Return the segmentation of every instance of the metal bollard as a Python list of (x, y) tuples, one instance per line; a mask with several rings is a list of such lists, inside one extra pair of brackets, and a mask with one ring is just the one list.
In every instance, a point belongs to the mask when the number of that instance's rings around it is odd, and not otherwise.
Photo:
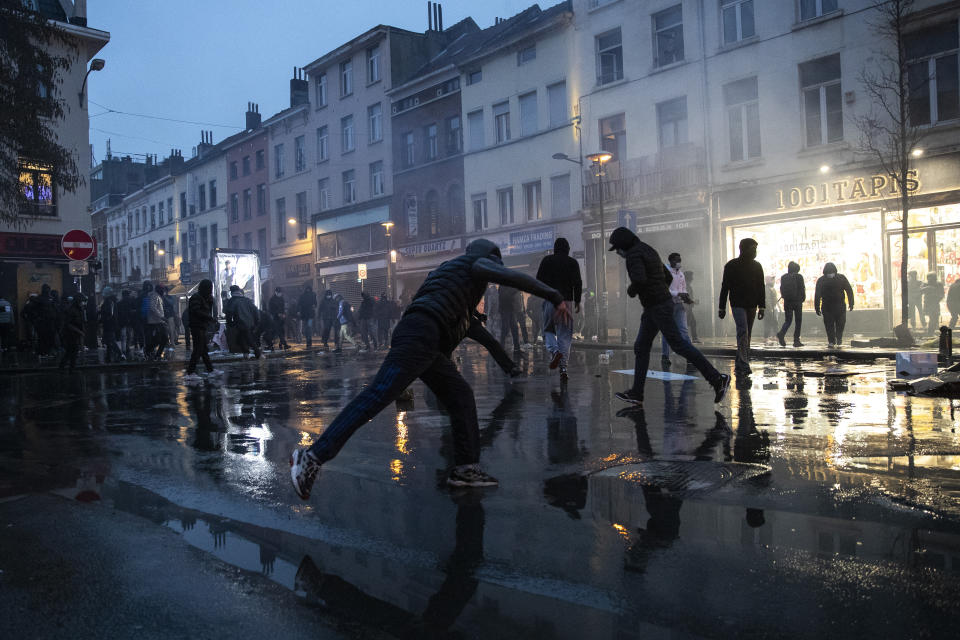
[(941, 365), (949, 366), (952, 365), (952, 329), (946, 326), (940, 326), (939, 349), (939, 355), (938, 360)]

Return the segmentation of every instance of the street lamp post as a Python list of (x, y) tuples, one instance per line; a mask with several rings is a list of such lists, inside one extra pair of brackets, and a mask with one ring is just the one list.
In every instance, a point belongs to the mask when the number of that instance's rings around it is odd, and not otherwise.
[(608, 294), (606, 280), (607, 264), (605, 243), (606, 239), (604, 215), (604, 203), (603, 180), (604, 171), (603, 166), (613, 158), (612, 154), (608, 152), (599, 152), (585, 156), (593, 165), (598, 179), (599, 197), (600, 239), (598, 249), (601, 255), (600, 299), (599, 330), (600, 340), (606, 342), (608, 338), (607, 316), (608, 312)]
[(100, 58), (94, 58), (91, 62), (90, 67), (84, 77), (80, 92), (79, 93), (79, 102), (81, 107), (83, 107), (84, 101), (85, 90), (87, 79), (91, 72), (95, 71), (99, 71), (105, 68), (105, 61)]
[(387, 289), (390, 295), (391, 300), (396, 299), (395, 286), (395, 275), (393, 272), (396, 255), (392, 245), (392, 228), (395, 224), (391, 221), (387, 221), (380, 224), (384, 227), (388, 244), (387, 265)]

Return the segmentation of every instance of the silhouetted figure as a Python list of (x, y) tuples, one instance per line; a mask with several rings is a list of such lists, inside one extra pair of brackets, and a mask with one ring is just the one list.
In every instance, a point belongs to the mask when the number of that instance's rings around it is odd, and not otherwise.
[(943, 283), (939, 282), (935, 273), (927, 273), (927, 283), (921, 289), (923, 301), (923, 313), (926, 320), (926, 326), (929, 332), (935, 332), (939, 327), (940, 305), (944, 297), (944, 287)]
[(950, 315), (950, 321), (949, 326), (952, 330), (956, 325), (957, 320), (960, 315), (960, 278), (951, 284), (948, 290), (946, 300), (946, 305)]
[(823, 269), (823, 274), (817, 281), (815, 291), (814, 307), (817, 315), (822, 316), (828, 339), (828, 348), (839, 347), (842, 343), (843, 333), (846, 320), (846, 311), (854, 309), (854, 295), (852, 287), (846, 277), (842, 274), (838, 274), (836, 266), (831, 262), (827, 262)]
[(85, 297), (81, 294), (77, 294), (71, 302), (66, 312), (62, 336), (64, 351), (58, 368), (62, 369), (69, 363), (69, 373), (74, 373), (76, 367), (77, 357), (84, 338), (84, 309)]
[(738, 374), (748, 375), (752, 372), (749, 363), (751, 337), (755, 318), (763, 321), (765, 310), (765, 290), (763, 268), (756, 260), (758, 242), (752, 238), (743, 238), (739, 244), (740, 256), (725, 263), (720, 293), (718, 315), (721, 320), (725, 317), (728, 294), (730, 299), (731, 312), (736, 325), (737, 343), (735, 370)]
[(805, 283), (798, 263), (791, 261), (788, 265), (788, 272), (781, 276), (780, 287), (780, 292), (783, 302), (784, 322), (777, 335), (778, 341), (781, 346), (786, 346), (785, 336), (792, 323), (794, 324), (793, 347), (799, 347), (803, 346), (800, 340), (802, 321), (802, 305), (805, 299)]

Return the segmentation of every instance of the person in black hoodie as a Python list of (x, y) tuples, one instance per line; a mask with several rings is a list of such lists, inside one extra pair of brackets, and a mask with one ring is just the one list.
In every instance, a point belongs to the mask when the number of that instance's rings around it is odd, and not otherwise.
[(313, 292), (311, 284), (307, 283), (299, 299), (298, 303), (300, 318), (302, 321), (302, 330), (306, 339), (306, 349), (312, 348), (312, 339), (317, 306), (317, 298), (315, 293)]
[(367, 350), (371, 350), (371, 338), (374, 350), (378, 349), (376, 330), (374, 319), (375, 304), (374, 300), (367, 291), (362, 291), (361, 296), (362, 300), (358, 312), (358, 316), (360, 325), (362, 340), (363, 338)]
[(281, 287), (277, 287), (268, 304), (268, 309), (272, 319), (273, 328), (278, 340), (278, 349), (290, 349), (285, 339), (286, 305)]
[(192, 349), (186, 372), (190, 376), (196, 376), (197, 362), (202, 358), (208, 373), (213, 373), (214, 369), (207, 350), (207, 338), (206, 334), (208, 325), (214, 321), (213, 315), (213, 282), (208, 279), (203, 279), (199, 284), (197, 292), (191, 296), (188, 302), (189, 316), (189, 327), (191, 334)]
[(393, 333), (391, 347), (373, 381), (339, 413), (309, 449), (295, 449), (291, 457), (291, 480), (299, 497), (307, 500), (322, 464), (335, 457), (353, 433), (395, 400), (415, 379), (420, 378), (435, 394), (450, 415), (454, 446), (454, 466), (447, 479), (448, 485), (473, 487), (496, 486), (497, 480), (484, 472), (479, 465), (479, 428), (473, 392), (448, 355), (467, 336), (477, 307), (485, 292), (488, 282), (508, 285), (550, 300), (557, 308), (558, 321), (569, 322), (570, 315), (562, 296), (558, 291), (531, 277), (503, 266), (499, 248), (489, 240), (479, 239), (468, 244), (464, 255), (445, 262), (429, 274), (409, 305)]
[(322, 340), (324, 348), (329, 348), (329, 341), (332, 335), (335, 344), (337, 339), (337, 318), (338, 306), (332, 290), (327, 289), (320, 303), (318, 312), (321, 325)]
[(845, 326), (847, 306), (851, 311), (854, 307), (854, 295), (852, 287), (845, 276), (837, 273), (837, 268), (833, 262), (827, 262), (823, 269), (823, 275), (816, 281), (814, 307), (817, 315), (822, 316), (828, 338), (828, 349), (841, 346), (843, 331)]
[(64, 351), (58, 368), (63, 369), (69, 362), (69, 372), (74, 373), (78, 355), (84, 336), (84, 311), (85, 295), (78, 293), (67, 308), (65, 314), (62, 339)]
[(111, 286), (105, 286), (102, 291), (103, 300), (98, 317), (102, 327), (102, 338), (105, 348), (105, 362), (119, 361), (124, 359), (119, 347), (119, 318), (118, 303)]
[(794, 347), (801, 347), (800, 337), (802, 320), (802, 305), (805, 299), (805, 283), (798, 263), (791, 261), (788, 265), (788, 271), (780, 277), (780, 292), (783, 302), (784, 322), (777, 335), (778, 342), (782, 346), (786, 347), (785, 336), (791, 325), (795, 320), (793, 344)]
[[(537, 279), (560, 292), (564, 301), (573, 303), (574, 312), (579, 313), (582, 293), (582, 282), (579, 265), (575, 259), (569, 256), (570, 244), (564, 237), (558, 237), (554, 244), (554, 254), (545, 256), (541, 261), (537, 273)], [(543, 317), (545, 324), (543, 330), (544, 343), (551, 356), (549, 369), (560, 368), (560, 376), (562, 381), (567, 379), (567, 369), (573, 333), (572, 315), (569, 323), (556, 324), (554, 306), (548, 300), (543, 302)]]
[(609, 236), (610, 250), (624, 258), (630, 283), (627, 292), (630, 297), (638, 297), (643, 307), (638, 334), (634, 345), (635, 365), (633, 386), (630, 390), (616, 393), (616, 398), (634, 405), (643, 406), (644, 386), (649, 366), (650, 351), (657, 334), (661, 332), (672, 349), (698, 369), (715, 390), (715, 402), (721, 401), (729, 385), (730, 377), (717, 371), (696, 347), (681, 335), (674, 316), (673, 299), (669, 289), (669, 284), (672, 277), (655, 249), (640, 240), (635, 234), (625, 227), (619, 227)]
[(744, 238), (739, 242), (740, 256), (727, 262), (724, 268), (720, 294), (718, 318), (725, 319), (727, 299), (729, 294), (731, 310), (736, 325), (737, 341), (737, 348), (735, 369), (738, 374), (749, 374), (751, 370), (749, 362), (750, 343), (754, 319), (764, 319), (765, 307), (765, 286), (762, 266), (756, 260), (758, 242), (751, 238)]

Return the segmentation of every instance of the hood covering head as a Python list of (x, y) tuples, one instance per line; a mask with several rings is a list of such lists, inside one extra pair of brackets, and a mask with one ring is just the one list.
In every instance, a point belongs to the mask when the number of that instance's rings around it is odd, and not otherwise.
[(237, 285), (231, 285), (230, 290), (230, 292), (231, 296), (235, 297), (239, 296), (243, 296), (243, 292), (241, 288)]
[(41, 295), (46, 296), (50, 294), (51, 290), (50, 286), (47, 284), (43, 284), (41, 290)]
[(213, 284), (211, 280), (207, 279), (200, 280), (198, 287), (198, 292), (205, 296), (212, 296)]
[(823, 271), (823, 275), (837, 274), (837, 268), (834, 263), (829, 262), (824, 265)]
[(325, 291), (324, 296), (325, 299), (333, 299), (334, 296), (332, 290), (327, 290)]
[(788, 273), (799, 273), (800, 269), (800, 265), (794, 261), (790, 261), (788, 264)]
[(611, 246), (608, 250), (612, 251), (617, 250), (627, 250), (634, 246), (640, 239), (631, 231), (625, 227), (619, 227), (611, 233), (609, 240)]
[(361, 298), (365, 300), (370, 299), (370, 295), (369, 292), (365, 291), (361, 292)]
[(481, 238), (473, 241), (467, 245), (465, 255), (481, 258), (486, 258), (494, 260), (495, 262), (502, 263), (502, 256), (499, 247), (494, 243), (486, 239)]
[(562, 237), (558, 237), (555, 241), (554, 246), (554, 253), (561, 255), (569, 255), (570, 249), (570, 245), (566, 238)]
[(165, 291), (165, 286), (159, 284), (155, 286), (155, 292), (160, 295), (164, 295)]
[(102, 295), (105, 297), (109, 297), (113, 295), (113, 291), (112, 287), (108, 286), (105, 286), (102, 290)]

